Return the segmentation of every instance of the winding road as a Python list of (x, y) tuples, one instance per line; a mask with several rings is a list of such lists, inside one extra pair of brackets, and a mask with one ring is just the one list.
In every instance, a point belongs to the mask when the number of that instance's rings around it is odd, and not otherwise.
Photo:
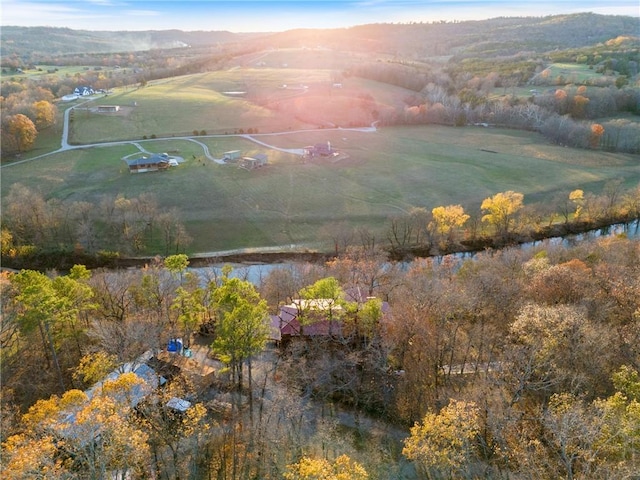
[(348, 128), (339, 128), (307, 129), (290, 131), (259, 134), (218, 134), (199, 136), (197, 139), (192, 136), (168, 137), (159, 137), (154, 139), (140, 140), (130, 140), (74, 145), (69, 144), (70, 118), (71, 112), (82, 105), (89, 102), (94, 99), (89, 99), (76, 105), (70, 107), (65, 110), (63, 118), (64, 118), (63, 129), (60, 148), (56, 150), (40, 155), (26, 159), (2, 165), (0, 165), (0, 168), (5, 168), (37, 160), (51, 155), (70, 150), (97, 147), (124, 145), (130, 144), (136, 147), (143, 153), (150, 153), (140, 144), (144, 142), (151, 142), (159, 140), (185, 140), (193, 142), (201, 146), (203, 150), (204, 156), (208, 159), (217, 163), (225, 163), (221, 160), (212, 156), (207, 145), (198, 140), (203, 138), (218, 138), (241, 137), (267, 148), (300, 156), (304, 155), (304, 149), (300, 148), (281, 148), (267, 143), (255, 137), (264, 137), (290, 134), (294, 133), (320, 131), (343, 131), (376, 132), (376, 121), (370, 127)]
[[(212, 156), (207, 145), (199, 140), (205, 138), (218, 138), (241, 137), (267, 148), (300, 156), (304, 155), (304, 149), (298, 148), (282, 148), (267, 143), (257, 138), (305, 132), (325, 131), (352, 131), (372, 133), (377, 131), (375, 122), (369, 127), (306, 129), (290, 131), (259, 134), (218, 134), (198, 136), (197, 139), (192, 136), (168, 137), (162, 137), (144, 140), (131, 140), (93, 143), (89, 144), (73, 145), (69, 144), (70, 124), (71, 111), (94, 99), (89, 99), (68, 108), (64, 112), (64, 121), (60, 147), (59, 149), (26, 159), (2, 165), (0, 167), (2, 169), (38, 160), (51, 155), (71, 150), (98, 147), (125, 145), (134, 145), (141, 153), (150, 154), (141, 143), (152, 142), (159, 140), (186, 140), (197, 144), (202, 147), (204, 155), (207, 159), (220, 164), (224, 164), (223, 160)], [(194, 256), (203, 257), (215, 257), (224, 254), (241, 254), (267, 250), (272, 251), (294, 251), (305, 250), (313, 246), (292, 244), (283, 246), (269, 247), (262, 249), (249, 248), (233, 250), (226, 252), (207, 252)]]

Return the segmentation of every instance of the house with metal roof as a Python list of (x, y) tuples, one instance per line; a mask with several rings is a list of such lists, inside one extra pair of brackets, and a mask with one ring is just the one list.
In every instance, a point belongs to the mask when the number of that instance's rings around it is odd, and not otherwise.
[(129, 169), (130, 173), (143, 173), (164, 170), (168, 169), (170, 166), (170, 159), (168, 155), (163, 153), (164, 154), (154, 154), (150, 156), (145, 156), (134, 159), (125, 159)]

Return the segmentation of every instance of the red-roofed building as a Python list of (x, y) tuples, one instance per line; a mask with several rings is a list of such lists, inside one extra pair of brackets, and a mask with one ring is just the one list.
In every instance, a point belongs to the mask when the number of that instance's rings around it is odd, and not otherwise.
[[(344, 331), (342, 317), (345, 312), (342, 306), (332, 299), (318, 299), (306, 300), (298, 299), (287, 305), (281, 306), (278, 315), (271, 315), (271, 339), (276, 342), (287, 341), (293, 338), (328, 337), (339, 337), (350, 334)], [(361, 305), (372, 298), (360, 295), (358, 290), (349, 294), (351, 299)], [(382, 302), (382, 313), (386, 316), (390, 310), (387, 302)]]
[[(279, 315), (271, 315), (272, 339), (277, 341), (293, 337), (338, 336), (342, 334), (342, 323), (339, 319), (342, 312), (342, 307), (331, 299), (318, 299), (306, 300), (298, 299), (287, 305), (281, 306)], [(336, 319), (332, 319), (335, 315)]]

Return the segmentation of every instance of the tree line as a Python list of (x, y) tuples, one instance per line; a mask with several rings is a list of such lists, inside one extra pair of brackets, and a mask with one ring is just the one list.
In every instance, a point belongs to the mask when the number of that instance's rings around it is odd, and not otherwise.
[[(546, 83), (541, 65), (534, 65), (530, 72), (539, 71), (530, 82), (519, 77), (533, 78), (516, 67), (517, 63), (509, 62), (509, 68), (516, 68), (514, 73), (499, 73), (494, 70), (474, 75), (458, 64), (455, 77), (438, 65), (417, 67), (408, 65), (376, 64), (354, 67), (344, 74), (359, 76), (403, 87), (416, 92), (405, 97), (404, 104), (394, 109), (376, 110), (372, 117), (383, 125), (422, 124), (439, 124), (455, 126), (478, 124), (527, 130), (539, 132), (553, 143), (579, 148), (599, 148), (611, 151), (631, 153), (640, 153), (640, 133), (636, 123), (622, 118), (606, 120), (602, 118), (616, 115), (637, 114), (640, 103), (640, 93), (637, 88), (626, 87), (622, 85), (594, 86), (567, 84), (565, 80), (559, 85), (553, 84), (540, 91), (535, 88)], [(524, 97), (509, 93), (514, 87), (528, 84), (532, 87), (530, 96)], [(505, 95), (496, 98), (492, 91), (502, 86)]]
[(0, 98), (0, 105), (1, 151), (3, 155), (12, 155), (30, 150), (35, 143), (39, 130), (51, 127), (57, 122), (57, 109), (54, 104), (54, 97), (50, 90), (40, 87), (27, 88), (24, 84), (15, 82), (11, 84), (3, 83), (2, 94)]
[(137, 197), (128, 198), (123, 195), (104, 195), (95, 204), (84, 201), (63, 201), (53, 198), (45, 200), (42, 194), (21, 184), (13, 184), (6, 196), (2, 233), (2, 254), (6, 262), (15, 259), (17, 267), (42, 262), (42, 266), (52, 268), (63, 268), (70, 258), (96, 263), (109, 261), (116, 257), (152, 251), (165, 255), (183, 252), (192, 240), (182, 222), (180, 212), (175, 208), (161, 209), (155, 194), (144, 193)]
[[(353, 247), (325, 264), (300, 264), (274, 269), (255, 286), (228, 268), (190, 272), (186, 255), (171, 256), (134, 271), (90, 271), (78, 264), (66, 275), (25, 270), (2, 275), (2, 461), (8, 479), (46, 472), (46, 478), (105, 478), (112, 474), (170, 478), (408, 478), (483, 478), (621, 478), (638, 471), (640, 447), (640, 329), (640, 243), (618, 235), (569, 247), (546, 244), (528, 250), (512, 249), (479, 254), (473, 259), (415, 260), (408, 268), (392, 263), (376, 248)], [(213, 337), (203, 337), (222, 364), (214, 383), (202, 392), (179, 374), (133, 411), (126, 401), (141, 384), (131, 373), (105, 383), (90, 399), (83, 391), (114, 368), (148, 350), (162, 351), (170, 338), (182, 337), (189, 346), (203, 324), (213, 324)], [(331, 318), (343, 326), (332, 335), (293, 339), (279, 348), (267, 347), (269, 312), (277, 312), (281, 304), (299, 301), (302, 327), (318, 320), (317, 313), (304, 309), (303, 300), (321, 299), (332, 304)], [(398, 443), (356, 433), (365, 418), (376, 417), (404, 433)], [(340, 430), (333, 412), (338, 404), (350, 407), (356, 427), (354, 438)], [(172, 397), (189, 398), (192, 404), (186, 415), (166, 410), (165, 405)], [(59, 420), (69, 411), (76, 412), (73, 422)]]
[[(624, 190), (622, 178), (607, 182), (599, 195), (578, 189), (562, 194), (543, 204), (525, 205), (523, 193), (511, 191), (500, 192), (483, 200), (479, 208), (466, 210), (462, 205), (437, 206), (429, 210), (424, 207), (414, 207), (409, 212), (389, 217), (384, 238), (366, 228), (354, 228), (346, 222), (333, 222), (324, 226), (318, 234), (336, 255), (352, 245), (384, 248), (393, 259), (444, 254), (459, 251), (473, 251), (557, 236), (588, 230), (618, 222), (628, 222), (640, 217), (640, 186)], [(161, 210), (155, 195), (147, 193), (131, 198), (120, 195), (103, 196), (96, 204), (84, 201), (63, 201), (53, 198), (46, 201), (42, 194), (21, 184), (14, 184), (6, 195), (1, 234), (1, 251), (6, 263), (14, 267), (68, 268), (75, 262), (98, 266), (112, 263), (114, 259), (139, 254), (175, 254), (185, 252), (192, 240), (177, 208)]]
[(504, 247), (508, 245), (577, 233), (619, 222), (628, 222), (640, 217), (640, 185), (626, 190), (621, 179), (614, 179), (606, 183), (601, 193), (597, 194), (577, 189), (570, 192), (560, 193), (544, 203), (526, 204), (523, 193), (513, 191), (499, 192), (483, 200), (478, 208), (466, 208), (461, 205), (446, 205), (432, 208), (414, 207), (410, 211), (392, 216), (388, 220), (384, 237), (378, 237), (367, 228), (354, 228), (346, 222), (334, 222), (324, 227), (322, 234), (330, 243), (336, 255), (351, 246), (378, 247), (387, 251), (390, 258), (401, 259)]

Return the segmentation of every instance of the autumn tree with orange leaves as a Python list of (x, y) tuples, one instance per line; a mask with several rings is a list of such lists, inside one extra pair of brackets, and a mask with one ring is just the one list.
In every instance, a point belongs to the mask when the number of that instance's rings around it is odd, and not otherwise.
[(591, 125), (590, 146), (593, 148), (597, 148), (600, 144), (601, 139), (605, 131), (604, 127), (601, 124), (595, 123)]
[(21, 114), (18, 114), (7, 117), (2, 124), (2, 151), (8, 153), (20, 153), (29, 150), (35, 142), (38, 132), (33, 122), (25, 115)]

